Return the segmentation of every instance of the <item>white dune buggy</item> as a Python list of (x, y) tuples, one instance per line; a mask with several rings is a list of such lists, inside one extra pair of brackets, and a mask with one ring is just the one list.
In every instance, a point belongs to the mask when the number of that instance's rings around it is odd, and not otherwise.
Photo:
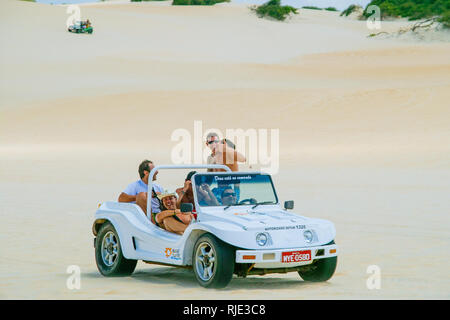
[[(337, 262), (337, 247), (334, 241), (336, 233), (333, 223), (325, 220), (309, 218), (288, 212), (293, 206), (293, 201), (286, 201), (283, 209), (280, 204), (270, 175), (256, 172), (231, 172), (228, 167), (221, 165), (189, 165), (183, 166), (168, 165), (155, 167), (148, 176), (151, 182), (156, 171), (163, 169), (199, 169), (216, 168), (225, 169), (225, 172), (213, 172), (197, 173), (191, 178), (195, 205), (193, 210), (192, 204), (183, 204), (181, 211), (192, 211), (196, 217), (182, 235), (174, 234), (156, 226), (137, 205), (129, 203), (105, 202), (98, 208), (93, 225), (95, 256), (98, 269), (105, 276), (124, 276), (132, 274), (139, 260), (149, 263), (178, 267), (192, 268), (199, 284), (204, 287), (219, 288), (227, 286), (234, 274), (242, 277), (275, 273), (297, 272), (303, 280), (316, 282), (329, 280), (334, 273)], [(214, 195), (217, 199), (205, 199), (205, 190)], [(151, 211), (150, 196), (147, 206), (147, 212)], [(147, 187), (152, 191), (152, 182)]]

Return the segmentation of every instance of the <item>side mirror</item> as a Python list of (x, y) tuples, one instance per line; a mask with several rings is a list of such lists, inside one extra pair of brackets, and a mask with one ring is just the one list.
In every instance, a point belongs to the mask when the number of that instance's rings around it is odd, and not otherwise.
[(191, 203), (181, 203), (181, 204), (180, 208), (181, 212), (192, 212), (193, 210), (193, 204)]
[(294, 201), (292, 200), (288, 201), (285, 201), (284, 203), (284, 207), (286, 210), (291, 209), (295, 208), (294, 207)]

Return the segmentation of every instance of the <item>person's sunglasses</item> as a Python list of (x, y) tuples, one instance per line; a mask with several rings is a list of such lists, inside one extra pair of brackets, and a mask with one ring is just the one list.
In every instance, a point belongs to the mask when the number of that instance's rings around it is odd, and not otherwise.
[(208, 141), (208, 145), (210, 145), (214, 143), (218, 143), (220, 141), (214, 140), (210, 141)]
[(231, 196), (235, 197), (237, 195), (234, 193), (225, 193), (224, 192), (223, 197), (230, 197)]

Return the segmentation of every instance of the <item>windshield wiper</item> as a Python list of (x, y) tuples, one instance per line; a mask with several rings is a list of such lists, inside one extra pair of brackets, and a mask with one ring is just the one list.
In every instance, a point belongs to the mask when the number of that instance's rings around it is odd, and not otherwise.
[(245, 204), (231, 204), (226, 206), (225, 206), (223, 210), (225, 211), (226, 210), (232, 206), (238, 206), (247, 205)]
[(267, 201), (263, 202), (260, 202), (255, 204), (252, 208), (253, 209), (260, 205), (269, 204), (274, 204), (274, 202), (272, 201)]

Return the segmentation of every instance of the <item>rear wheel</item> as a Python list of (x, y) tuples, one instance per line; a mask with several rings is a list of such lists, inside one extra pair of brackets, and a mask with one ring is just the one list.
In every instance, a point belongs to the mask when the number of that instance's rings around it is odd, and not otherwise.
[(205, 234), (198, 239), (194, 247), (193, 256), (192, 260), (194, 273), (200, 285), (207, 288), (221, 288), (226, 287), (231, 280), (233, 275), (235, 260), (235, 252), (233, 247), (227, 244), (210, 234)]
[[(301, 278), (306, 281), (315, 282), (323, 282), (329, 280), (333, 275), (335, 271), (337, 264), (337, 256), (328, 258), (320, 259), (316, 261), (304, 271), (298, 271)], [(334, 244), (334, 240), (332, 242), (328, 244)]]
[(95, 255), (97, 267), (101, 274), (105, 276), (127, 276), (132, 274), (135, 269), (137, 262), (137, 260), (126, 259), (123, 255), (118, 234), (111, 223), (108, 222), (103, 224), (98, 233), (95, 248)]

